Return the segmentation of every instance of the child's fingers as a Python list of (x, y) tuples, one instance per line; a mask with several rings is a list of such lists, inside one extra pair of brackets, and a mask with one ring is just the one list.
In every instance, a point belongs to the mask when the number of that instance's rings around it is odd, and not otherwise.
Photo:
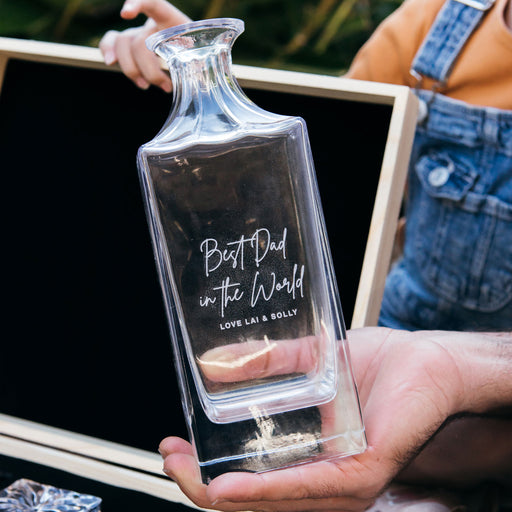
[(146, 90), (150, 84), (144, 77), (137, 62), (134, 57), (133, 50), (133, 34), (131, 32), (138, 29), (129, 29), (118, 34), (114, 44), (114, 49), (117, 59), (117, 61), (123, 73), (139, 87)]
[(141, 13), (153, 19), (157, 25), (159, 30), (167, 27), (189, 22), (190, 18), (183, 13), (166, 0), (126, 0), (121, 11), (121, 16), (126, 19), (132, 19)]
[(161, 88), (166, 92), (172, 92), (172, 85), (169, 72), (162, 67), (163, 61), (155, 54), (146, 48), (145, 41), (148, 34), (145, 30), (140, 32), (137, 36), (132, 39), (131, 44), (131, 57), (137, 66), (140, 76), (147, 82)]
[(117, 56), (115, 50), (115, 43), (119, 32), (112, 30), (106, 32), (99, 43), (99, 47), (103, 55), (104, 61), (107, 65), (111, 65), (117, 62)]

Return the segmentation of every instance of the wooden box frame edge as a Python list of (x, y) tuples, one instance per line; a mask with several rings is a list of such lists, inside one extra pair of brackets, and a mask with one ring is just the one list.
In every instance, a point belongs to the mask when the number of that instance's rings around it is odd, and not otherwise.
[[(415, 130), (417, 111), (417, 99), (408, 87), (299, 72), (235, 65), (234, 71), (240, 86), (258, 89), (269, 89), (282, 92), (300, 92), (308, 95), (393, 105), (393, 108), (372, 217), (354, 310), (350, 325), (354, 328), (370, 325), (376, 325), (386, 276), (391, 256), (395, 230), (406, 178), (409, 157)], [(96, 48), (0, 37), (0, 93), (8, 60), (12, 58), (106, 70), (120, 70), (117, 66), (109, 67), (104, 64), (100, 50)]]
[[(417, 112), (417, 99), (407, 87), (298, 72), (234, 65), (234, 72), (241, 87), (297, 93), (356, 101), (393, 105), (392, 113), (355, 305), (350, 328), (376, 325), (386, 277), (390, 261), (415, 129)], [(179, 489), (175, 483), (162, 476), (160, 455), (122, 445), (0, 414), (0, 453), (9, 456), (64, 470), (74, 474), (142, 492), (174, 502), (197, 508)], [(51, 63), (104, 70), (120, 71), (117, 66), (108, 67), (104, 63), (99, 49), (95, 48), (0, 37), (0, 94), (8, 61), (12, 58), (37, 62)]]
[(165, 476), (162, 471), (162, 461), (158, 454), (48, 426), (2, 414), (0, 414), (0, 454), (53, 468), (118, 487), (140, 492), (169, 501), (182, 504), (191, 508), (200, 509), (189, 500), (176, 484)]

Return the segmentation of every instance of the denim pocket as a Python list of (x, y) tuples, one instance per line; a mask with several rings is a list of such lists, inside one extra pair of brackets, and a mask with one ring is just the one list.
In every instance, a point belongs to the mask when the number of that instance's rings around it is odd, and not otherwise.
[(470, 159), (463, 159), (457, 153), (439, 152), (434, 151), (420, 158), (415, 167), (415, 173), (418, 181), (414, 180), (416, 189), (412, 195), (414, 207), (409, 216), (408, 236), (413, 238), (412, 250), (420, 272), (428, 286), (443, 298), (471, 309), (486, 312), (496, 311), (512, 300), (512, 204), (501, 197), (476, 192), (479, 176)]

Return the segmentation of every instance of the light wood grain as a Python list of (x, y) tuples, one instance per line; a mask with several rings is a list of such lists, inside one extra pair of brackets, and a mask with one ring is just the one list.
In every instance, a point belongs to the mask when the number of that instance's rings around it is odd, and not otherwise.
[[(239, 65), (233, 65), (234, 73), (242, 87), (247, 87), (285, 92), (297, 93), (382, 104), (393, 104), (396, 96), (406, 94), (404, 87), (387, 84), (361, 81), (325, 75)], [(3, 55), (38, 62), (55, 63), (65, 65), (107, 70), (119, 71), (118, 65), (108, 66), (104, 64), (100, 50), (96, 48), (27, 40), (0, 37), (0, 51)]]
[[(142, 472), (70, 453), (31, 442), (10, 437), (0, 434), (0, 453), (10, 457), (24, 460), (65, 471), (72, 474), (102, 482), (107, 484), (140, 492), (173, 502), (183, 504), (192, 508), (198, 509), (182, 492), (174, 481), (146, 474)], [(39, 482), (45, 484), (51, 484), (51, 482)]]
[(390, 262), (406, 179), (412, 142), (414, 137), (417, 114), (417, 98), (408, 90), (406, 94), (396, 95), (387, 141), (365, 253), (351, 325), (352, 328), (375, 325), (377, 324), (386, 278)]
[(0, 433), (9, 436), (28, 441), (37, 441), (39, 444), (92, 458), (142, 470), (162, 476), (162, 461), (159, 454), (150, 452), (68, 431), (3, 414), (0, 414)]

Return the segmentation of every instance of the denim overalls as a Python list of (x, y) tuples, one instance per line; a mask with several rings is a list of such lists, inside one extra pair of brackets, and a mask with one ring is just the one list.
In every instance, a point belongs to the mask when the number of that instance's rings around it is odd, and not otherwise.
[[(403, 259), (390, 271), (386, 284), (379, 325), (412, 330), (425, 329), (466, 330), (512, 330), (512, 111), (472, 106), (431, 91), (418, 90), (422, 115), (419, 120), (409, 168), (406, 237)], [(482, 0), (465, 0), (469, 5), (456, 0), (447, 0), (413, 61), (413, 74), (432, 78), (440, 84), (445, 83), (460, 50), (492, 3), (482, 6)]]

